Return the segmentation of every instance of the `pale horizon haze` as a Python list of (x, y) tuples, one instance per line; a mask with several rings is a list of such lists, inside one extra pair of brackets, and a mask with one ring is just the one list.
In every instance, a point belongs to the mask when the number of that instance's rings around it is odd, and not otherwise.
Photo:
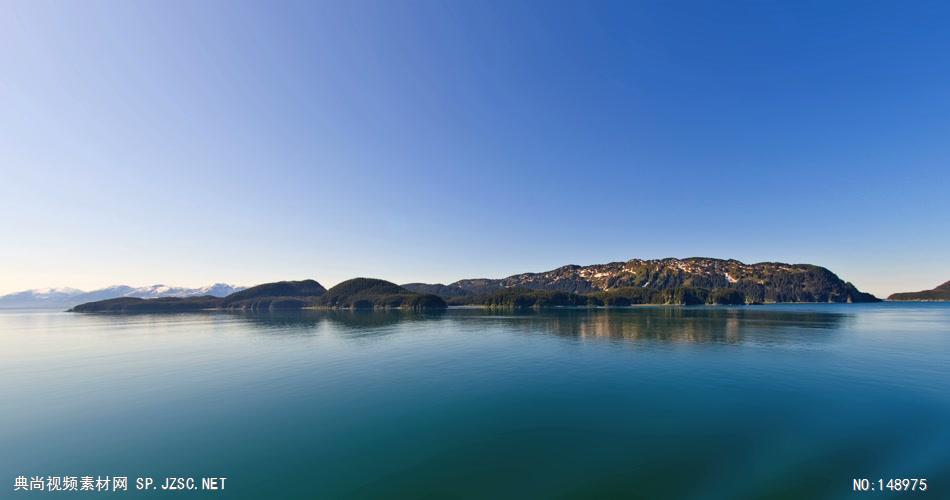
[(363, 2), (8, 2), (0, 12), (0, 295), (33, 288), (161, 284), (194, 287), (223, 282), (248, 286), (270, 281), (312, 278), (327, 286), (361, 275), (398, 282), (446, 282), (640, 258), (700, 257), (817, 264), (881, 298), (895, 292), (930, 289), (950, 279), (950, 96), (950, 6), (940, 2)]

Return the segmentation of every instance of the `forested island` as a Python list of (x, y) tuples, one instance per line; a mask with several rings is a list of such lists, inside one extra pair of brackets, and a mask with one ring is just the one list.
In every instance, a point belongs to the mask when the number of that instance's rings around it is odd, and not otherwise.
[(888, 298), (889, 301), (950, 301), (950, 280), (940, 285), (933, 289), (916, 292), (905, 292), (892, 294)]
[(355, 278), (341, 283), (328, 290), (315, 280), (284, 281), (259, 285), (222, 297), (203, 296), (199, 297), (167, 297), (152, 299), (145, 299), (125, 297), (86, 303), (73, 307), (69, 312), (98, 312), (121, 313), (144, 312), (178, 312), (208, 310), (276, 310), (318, 308), (350, 308), (354, 309), (375, 308), (439, 309), (446, 308), (446, 302), (436, 295), (413, 292), (388, 281), (366, 278)]
[[(342, 282), (328, 290), (315, 280), (287, 281), (263, 284), (220, 297), (207, 296), (146, 299), (125, 297), (86, 303), (72, 308), (71, 312), (176, 312), (206, 310), (269, 310), (319, 308), (342, 309), (445, 309), (448, 305), (522, 308), (580, 306), (627, 306), (641, 304), (698, 305), (735, 305), (798, 302), (820, 302), (843, 303), (880, 301), (875, 296), (860, 291), (823, 267), (806, 264), (763, 263), (747, 264), (738, 261), (706, 258), (635, 260), (587, 266), (568, 265), (547, 272), (518, 274), (501, 279), (465, 279), (448, 285), (417, 283), (401, 285), (380, 279), (356, 278)], [(937, 288), (950, 293), (949, 283)]]
[(849, 303), (854, 302), (878, 302), (878, 297), (862, 292), (824, 267), (806, 264), (789, 264), (772, 262), (746, 264), (739, 261), (708, 258), (633, 260), (586, 266), (569, 265), (541, 273), (524, 273), (501, 279), (466, 279), (448, 285), (438, 284), (412, 283), (402, 285), (408, 290), (439, 295), (451, 305), (476, 305), (526, 307), (543, 306), (622, 306), (638, 304), (677, 304), (681, 305), (722, 304), (730, 305), (776, 303), (813, 302)]

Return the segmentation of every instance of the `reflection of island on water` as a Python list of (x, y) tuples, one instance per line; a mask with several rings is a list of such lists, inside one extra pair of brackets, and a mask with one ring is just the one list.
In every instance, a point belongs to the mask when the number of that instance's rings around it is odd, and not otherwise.
[(813, 341), (840, 327), (851, 316), (835, 312), (774, 310), (745, 307), (734, 308), (716, 307), (658, 307), (583, 309), (564, 309), (544, 311), (521, 311), (502, 316), (485, 316), (495, 321), (504, 322), (504, 326), (528, 333), (542, 331), (561, 336), (579, 338), (602, 338), (620, 340), (658, 340), (670, 342), (719, 342), (730, 343), (748, 340), (752, 337), (759, 341), (781, 343), (800, 339), (803, 335)]
[(241, 318), (258, 326), (269, 328), (315, 328), (325, 321), (331, 324), (336, 328), (340, 329), (365, 331), (376, 330), (401, 323), (415, 321), (424, 321), (442, 318), (446, 312), (442, 310), (426, 311), (417, 311), (396, 309), (378, 310), (351, 310), (347, 309), (333, 310), (306, 309), (302, 310), (272, 311), (238, 311), (226, 313), (231, 317)]
[(656, 340), (668, 342), (729, 343), (753, 340), (761, 342), (782, 343), (807, 339), (811, 341), (820, 340), (849, 320), (850, 315), (834, 311), (797, 310), (750, 307), (658, 307), (605, 308), (590, 309), (572, 308), (541, 310), (493, 310), (477, 308), (452, 309), (447, 311), (423, 312), (403, 310), (315, 310), (229, 313), (229, 317), (236, 317), (265, 329), (315, 329), (325, 323), (341, 334), (348, 336), (388, 335), (402, 330), (393, 326), (412, 326), (408, 323), (438, 320), (447, 320), (470, 331), (473, 325), (482, 322), (486, 328), (511, 330), (517, 333), (530, 334), (543, 333), (575, 338), (601, 338), (617, 340)]

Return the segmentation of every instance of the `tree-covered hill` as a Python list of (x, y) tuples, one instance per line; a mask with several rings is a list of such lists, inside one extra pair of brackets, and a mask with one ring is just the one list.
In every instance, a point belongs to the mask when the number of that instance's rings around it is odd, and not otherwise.
[(151, 299), (145, 299), (130, 297), (115, 298), (81, 304), (71, 308), (70, 312), (130, 313), (186, 312), (220, 308), (223, 302), (222, 298), (210, 296), (202, 296), (200, 297), (167, 297)]
[(950, 281), (949, 281), (933, 289), (916, 292), (908, 292), (896, 293), (889, 296), (887, 300), (898, 301), (950, 301)]
[(446, 302), (441, 298), (432, 294), (422, 294), (413, 292), (393, 283), (384, 280), (369, 278), (355, 278), (343, 282), (329, 289), (321, 299), (321, 304), (327, 307), (336, 308), (400, 308), (423, 309), (437, 309), (446, 307)]
[(233, 309), (253, 309), (258, 310), (281, 309), (296, 309), (318, 305), (321, 296), (325, 295), (326, 289), (315, 280), (309, 279), (298, 281), (283, 281), (258, 285), (232, 294), (225, 297), (222, 303), (222, 307)]

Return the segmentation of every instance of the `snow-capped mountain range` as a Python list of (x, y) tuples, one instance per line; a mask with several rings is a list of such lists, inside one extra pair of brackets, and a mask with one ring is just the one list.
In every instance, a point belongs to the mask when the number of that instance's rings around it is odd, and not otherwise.
[(173, 287), (160, 284), (142, 287), (133, 287), (125, 285), (118, 285), (91, 291), (87, 291), (71, 288), (53, 288), (28, 290), (0, 296), (0, 308), (67, 308), (83, 303), (121, 297), (153, 298), (164, 297), (184, 297), (208, 295), (222, 297), (247, 288), (223, 283), (216, 283), (209, 286), (197, 288)]

